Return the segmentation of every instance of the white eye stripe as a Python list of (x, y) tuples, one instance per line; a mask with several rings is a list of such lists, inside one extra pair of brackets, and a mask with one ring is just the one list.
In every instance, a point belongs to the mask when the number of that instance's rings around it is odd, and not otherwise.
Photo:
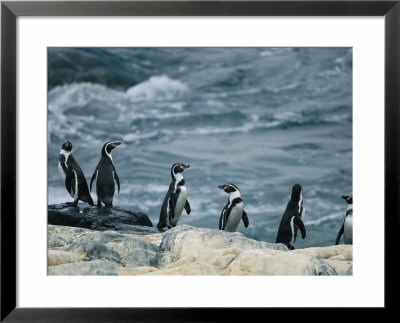
[(229, 194), (229, 199), (230, 205), (234, 199), (240, 197), (241, 197), (240, 191), (235, 191), (230, 193)]

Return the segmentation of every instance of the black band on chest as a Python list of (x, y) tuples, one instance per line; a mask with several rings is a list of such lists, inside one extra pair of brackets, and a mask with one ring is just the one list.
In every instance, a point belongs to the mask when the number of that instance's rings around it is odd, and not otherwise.
[(241, 201), (242, 203), (242, 199), (240, 197), (236, 197), (238, 198), (233, 199), (232, 204), (232, 206), (236, 206), (235, 205), (240, 203)]

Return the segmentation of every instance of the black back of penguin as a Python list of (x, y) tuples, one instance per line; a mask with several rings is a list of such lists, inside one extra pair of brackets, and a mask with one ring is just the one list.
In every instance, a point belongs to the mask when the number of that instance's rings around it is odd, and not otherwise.
[(74, 205), (78, 205), (77, 204), (79, 200), (89, 203), (91, 205), (93, 205), (93, 201), (90, 194), (86, 179), (82, 170), (79, 165), (76, 161), (72, 154), (72, 144), (68, 139), (61, 145), (61, 150), (59, 156), (59, 163), (58, 165), (60, 173), (63, 177), (65, 186), (67, 190), (74, 199)]
[(290, 249), (294, 249), (295, 232), (296, 228), (300, 229), (303, 240), (306, 236), (306, 230), (303, 222), (301, 218), (302, 196), (302, 188), (300, 184), (296, 184), (292, 187), (292, 191), (291, 198), (287, 205), (284, 213), (281, 220), (276, 240), (276, 243), (283, 243)]
[(92, 188), (92, 184), (95, 179), (96, 181), (97, 205), (101, 207), (101, 203), (103, 203), (107, 206), (112, 206), (114, 193), (115, 193), (115, 181), (118, 186), (118, 194), (120, 190), (120, 185), (119, 178), (114, 165), (111, 153), (113, 149), (121, 144), (120, 142), (106, 142), (103, 146), (101, 152), (101, 158), (92, 176), (90, 184), (90, 191)]

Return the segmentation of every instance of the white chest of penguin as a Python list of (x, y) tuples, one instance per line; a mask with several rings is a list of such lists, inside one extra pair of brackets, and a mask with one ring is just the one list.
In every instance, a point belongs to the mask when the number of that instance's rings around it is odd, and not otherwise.
[(182, 213), (184, 207), (186, 203), (187, 195), (187, 190), (185, 185), (181, 186), (179, 186), (178, 185), (177, 190), (180, 190), (179, 196), (177, 200), (174, 215), (174, 219), (172, 220), (172, 224), (175, 225), (176, 225)]
[(225, 227), (225, 231), (230, 232), (235, 232), (237, 228), (242, 217), (244, 206), (243, 202), (240, 202), (235, 205), (232, 209), (226, 223)]
[(59, 172), (62, 177), (64, 182), (65, 182), (66, 178), (66, 175), (62, 167), (60, 161), (58, 164), (58, 168)]
[(352, 244), (352, 235), (353, 219), (353, 215), (351, 214), (347, 215), (344, 222), (344, 243), (347, 244)]
[[(58, 163), (58, 168), (59, 172), (62, 177), (64, 182), (65, 182), (66, 178), (66, 173), (65, 173), (60, 161)], [(64, 163), (64, 164), (67, 169), (67, 163), (70, 153), (71, 152), (66, 152), (66, 151), (62, 149), (60, 152), (60, 154), (64, 155), (65, 160)]]
[[(78, 182), (77, 173), (73, 170), (72, 170), (74, 174), (75, 178), (75, 186), (71, 192), (69, 193), (72, 198), (76, 199), (78, 196)], [(58, 168), (59, 172), (63, 179), (65, 185), (66, 178), (66, 174), (62, 166), (60, 160), (58, 163)], [(59, 153), (64, 155), (65, 159), (64, 163), (66, 168), (68, 168), (67, 163), (70, 153), (66, 152), (62, 150), (62, 151)]]

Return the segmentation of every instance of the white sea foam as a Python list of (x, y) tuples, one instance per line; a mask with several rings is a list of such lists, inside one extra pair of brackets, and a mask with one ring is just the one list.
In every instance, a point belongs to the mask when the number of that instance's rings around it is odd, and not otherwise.
[(267, 57), (278, 56), (293, 51), (293, 48), (269, 48), (259, 52), (259, 56), (263, 57)]
[(332, 220), (340, 219), (344, 217), (344, 213), (346, 212), (338, 212), (336, 213), (330, 214), (326, 216), (324, 216), (314, 220), (309, 220), (305, 221), (305, 225), (319, 225), (324, 222)]
[(225, 127), (221, 128), (211, 127), (197, 127), (194, 129), (177, 131), (183, 135), (207, 135), (218, 134), (241, 133), (245, 133), (257, 129), (264, 129), (273, 128), (280, 125), (282, 123), (278, 121), (273, 121), (271, 122), (248, 122), (240, 126), (234, 127)]
[(135, 101), (155, 101), (174, 100), (180, 97), (186, 96), (189, 92), (189, 88), (183, 83), (177, 80), (172, 79), (165, 75), (161, 75), (157, 76), (153, 76), (148, 80), (134, 86), (128, 89), (126, 93), (130, 100)]
[(288, 83), (280, 86), (274, 87), (265, 87), (266, 90), (270, 92), (277, 93), (283, 92), (285, 91), (294, 90), (298, 88), (299, 84), (300, 83), (294, 82), (290, 83)]
[(156, 183), (138, 184), (129, 184), (129, 183), (124, 185), (124, 187), (121, 187), (121, 193), (127, 194), (131, 194), (138, 191), (148, 193), (166, 193), (168, 190), (168, 185), (161, 185)]

